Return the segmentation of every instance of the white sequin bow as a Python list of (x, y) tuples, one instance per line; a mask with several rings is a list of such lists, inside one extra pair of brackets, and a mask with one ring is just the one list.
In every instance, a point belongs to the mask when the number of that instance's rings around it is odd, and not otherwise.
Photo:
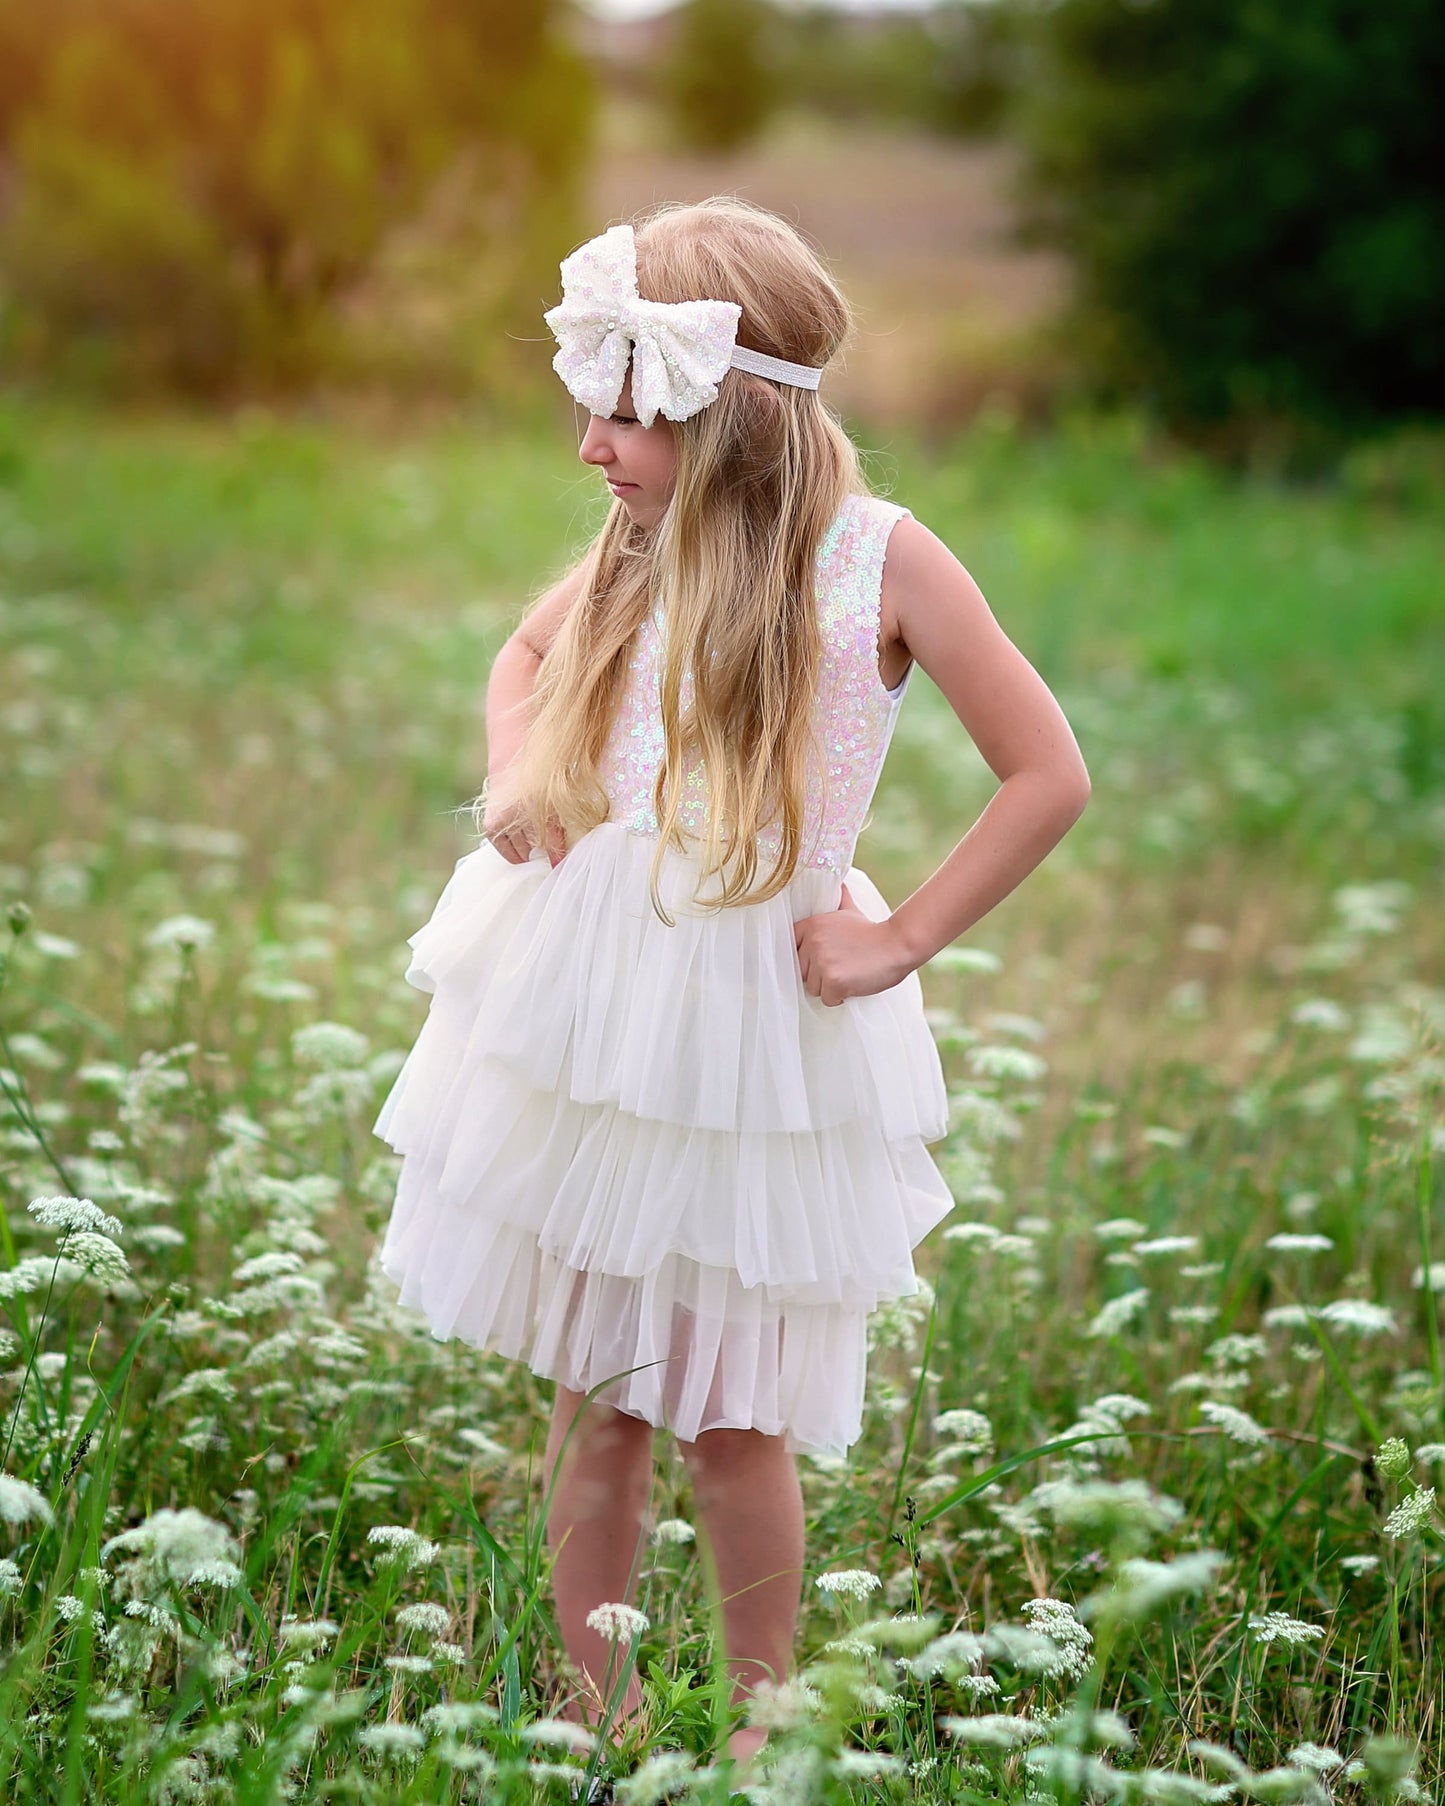
[(614, 411), (632, 361), (632, 407), (643, 427), (650, 427), (659, 412), (672, 421), (684, 420), (716, 400), (720, 380), (730, 366), (742, 307), (735, 302), (701, 299), (661, 304), (638, 296), (635, 239), (630, 225), (611, 227), (561, 261), (563, 301), (543, 315), (559, 346), (552, 365), (574, 398), (593, 414), (607, 416)]

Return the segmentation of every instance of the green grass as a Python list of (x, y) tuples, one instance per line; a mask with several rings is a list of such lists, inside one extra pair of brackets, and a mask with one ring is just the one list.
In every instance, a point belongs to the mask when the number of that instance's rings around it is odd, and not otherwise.
[[(1239, 1762), (1289, 1771), (1248, 1787), (1282, 1799), (1308, 1794), (1308, 1743), (1360, 1765), (1322, 1780), (1342, 1800), (1436, 1786), (1441, 1772), (1439, 1510), (1397, 1537), (1387, 1515), (1445, 1473), (1437, 1285), (1444, 1245), (1436, 1183), (1444, 994), (1436, 903), (1445, 815), (1439, 454), (1428, 439), (1362, 449), (1338, 476), (1305, 488), (1222, 476), (1121, 420), (1078, 419), (1035, 441), (989, 419), (956, 446), (873, 445), (873, 473), (957, 551), (1070, 714), (1095, 781), (1090, 810), (1042, 869), (923, 977), (953, 1099), (953, 1131), (937, 1149), (959, 1210), (918, 1252), (925, 1292), (875, 1319), (866, 1431), (847, 1464), (802, 1460), (810, 1562), (799, 1656), (823, 1708), (778, 1745), (821, 1766), (776, 1798), (995, 1800), (1027, 1789), (1173, 1800)], [(9, 1489), (0, 1492), (0, 1773), (15, 1800), (567, 1798), (545, 1720), (560, 1681), (536, 1485), (550, 1388), (514, 1365), (432, 1340), (367, 1270), (395, 1170), (367, 1127), (424, 1009), (402, 980), (405, 947), (468, 839), (453, 812), (481, 783), (486, 670), (533, 588), (579, 546), (601, 509), (560, 418), (549, 434), (462, 417), (428, 427), (270, 418), (124, 420), (12, 401), (0, 415), (0, 899), (29, 905), (0, 990), (3, 1267), (0, 1330)], [(859, 861), (898, 902), (968, 829), (993, 780), (928, 682), (914, 685)], [(652, 1747), (710, 1762), (721, 1723), (709, 1605), (695, 1545), (657, 1542), (641, 1590)], [(168, 1507), (203, 1513), (241, 1581), (188, 1585), (110, 1541)], [(25, 1206), (66, 1191), (121, 1219), (129, 1274), (87, 1274)], [(1132, 1558), (1221, 1557), (1168, 1603), (1088, 1606)], [(1090, 1664), (1071, 1670), (1066, 1624), (1048, 1670), (1020, 1639), (1026, 1601), (1043, 1596), (1088, 1611)], [(992, 1712), (1053, 1722), (1032, 1775), (1021, 1750), (969, 1742), (958, 1720)], [(682, 1465), (660, 1437), (655, 1520), (692, 1517)], [(873, 1599), (830, 1605), (814, 1577), (844, 1567), (877, 1575)], [(368, 1529), (402, 1525), (438, 1546), (390, 1567)], [(1419, 1745), (1415, 1781), (1400, 1782), (1375, 1734)], [(1410, 1479), (1375, 1467), (1383, 1438), (1405, 1440)], [(358, 1031), (321, 1050), (300, 1031), (322, 1020)], [(396, 1612), (427, 1601), (446, 1615), (440, 1632)], [(476, 1700), (469, 1729), (423, 1714)], [(1261, 1641), (1267, 1612), (1309, 1627)], [(926, 1674), (895, 1662), (923, 1641)]]

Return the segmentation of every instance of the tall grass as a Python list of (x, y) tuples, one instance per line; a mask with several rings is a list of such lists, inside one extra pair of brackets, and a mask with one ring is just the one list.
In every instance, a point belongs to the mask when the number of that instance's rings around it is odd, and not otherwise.
[[(953, 1108), (941, 1160), (958, 1210), (918, 1253), (922, 1292), (874, 1317), (866, 1429), (847, 1461), (803, 1460), (809, 1558), (798, 1683), (754, 1707), (774, 1728), (769, 1800), (1420, 1798), (1442, 1771), (1440, 1513), (1445, 1407), (1439, 1335), (1442, 973), (1435, 894), (1445, 820), (1437, 456), (1428, 443), (1368, 449), (1314, 489), (1220, 477), (1120, 420), (1078, 419), (1043, 441), (991, 421), (944, 454), (898, 443), (873, 468), (958, 551), (1071, 714), (1095, 782), (1091, 809), (1044, 869), (923, 975)], [(0, 903), (13, 905), (0, 980), (0, 1405), (0, 1775), (15, 1800), (557, 1800), (605, 1759), (553, 1716), (565, 1677), (546, 1581), (541, 1458), (550, 1388), (518, 1366), (431, 1338), (370, 1265), (395, 1171), (367, 1126), (422, 1017), (402, 955), (466, 839), (453, 812), (482, 776), (485, 673), (533, 583), (577, 545), (600, 508), (566, 441), (460, 421), (400, 437), (267, 417), (122, 422), (13, 403), (0, 419)], [(617, 1760), (624, 1797), (726, 1798), (728, 1705), (711, 1598), (681, 1462), (660, 1436), (640, 1637), (618, 1646), (644, 1677), (649, 1714)], [(940, 695), (919, 681), (858, 859), (898, 901), (967, 829), (993, 782)]]

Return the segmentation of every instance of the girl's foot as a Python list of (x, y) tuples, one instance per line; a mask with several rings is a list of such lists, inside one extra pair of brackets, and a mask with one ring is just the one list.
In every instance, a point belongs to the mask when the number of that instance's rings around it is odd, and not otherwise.
[(734, 1764), (733, 1780), (741, 1785), (731, 1790), (730, 1797), (746, 1797), (740, 1790), (761, 1779), (757, 1757), (767, 1741), (766, 1731), (761, 1727), (742, 1726), (735, 1730), (729, 1738), (728, 1753)]

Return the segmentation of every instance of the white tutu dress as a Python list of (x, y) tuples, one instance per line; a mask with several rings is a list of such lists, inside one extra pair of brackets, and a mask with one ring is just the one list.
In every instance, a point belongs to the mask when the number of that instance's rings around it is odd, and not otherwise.
[[(860, 1433), (867, 1360), (866, 1316), (883, 1300), (918, 1291), (911, 1250), (952, 1208), (952, 1197), (926, 1146), (947, 1132), (945, 1084), (915, 972), (887, 991), (827, 1006), (804, 987), (793, 923), (839, 907), (841, 884), (873, 920), (890, 913), (874, 883), (850, 862), (909, 680), (887, 692), (877, 672), (880, 585), (888, 533), (906, 508), (854, 494), (819, 547), (817, 591), (825, 654), (815, 713), (829, 779), (810, 778), (808, 859), (774, 898), (709, 913), (688, 901), (700, 869), (692, 855), (669, 849), (661, 877), (671, 928), (653, 912), (647, 882), (658, 830), (649, 795), (663, 745), (657, 693), (662, 622), (655, 612), (641, 628), (601, 769), (613, 810), (553, 867), (542, 850), (514, 865), (486, 842), (458, 862), (429, 922), (412, 937), (408, 981), (433, 995), (427, 1017), (374, 1127), (404, 1159), (379, 1264), (441, 1341), (452, 1337), (523, 1360), (538, 1374), (583, 1392), (609, 1379), (600, 1399), (689, 1441), (711, 1427), (757, 1427), (800, 1453), (843, 1454)], [(699, 833), (706, 800), (696, 781), (685, 786), (683, 825)]]

